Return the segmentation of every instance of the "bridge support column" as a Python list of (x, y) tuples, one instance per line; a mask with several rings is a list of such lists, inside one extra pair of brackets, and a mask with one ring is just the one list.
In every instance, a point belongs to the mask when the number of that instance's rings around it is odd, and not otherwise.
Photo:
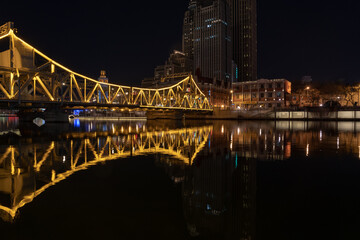
[(185, 113), (181, 110), (165, 111), (157, 110), (159, 111), (154, 110), (156, 111), (148, 111), (146, 112), (146, 116), (148, 120), (164, 119), (177, 120), (181, 120), (185, 117)]
[(55, 107), (56, 108), (48, 108), (43, 112), (34, 112), (31, 108), (30, 111), (20, 111), (18, 115), (20, 121), (27, 122), (31, 122), (36, 118), (41, 118), (45, 120), (45, 123), (58, 122), (69, 122), (68, 114), (63, 110), (59, 108)]

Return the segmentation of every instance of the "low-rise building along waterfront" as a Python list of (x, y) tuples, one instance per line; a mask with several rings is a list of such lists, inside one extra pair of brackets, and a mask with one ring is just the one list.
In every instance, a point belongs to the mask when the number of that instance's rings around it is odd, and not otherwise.
[(285, 79), (260, 79), (256, 81), (252, 81), (233, 83), (233, 92), (231, 97), (232, 105), (238, 109), (264, 108), (265, 109), (277, 107), (279, 108), (289, 106), (289, 102), (291, 95), (291, 82)]

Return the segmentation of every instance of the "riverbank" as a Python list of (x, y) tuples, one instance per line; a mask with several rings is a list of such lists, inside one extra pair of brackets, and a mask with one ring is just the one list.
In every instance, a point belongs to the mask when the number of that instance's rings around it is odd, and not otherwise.
[(95, 121), (145, 121), (148, 119), (145, 117), (123, 117), (117, 116), (119, 117), (113, 116), (76, 116), (75, 118), (82, 120)]
[(185, 119), (195, 119), (218, 120), (284, 120), (315, 121), (360, 121), (360, 109), (340, 109), (318, 108), (305, 108), (307, 109), (295, 110), (282, 110), (278, 109), (262, 110), (251, 110), (247, 111), (233, 110), (228, 110), (214, 109), (213, 114), (209, 115), (185, 114)]

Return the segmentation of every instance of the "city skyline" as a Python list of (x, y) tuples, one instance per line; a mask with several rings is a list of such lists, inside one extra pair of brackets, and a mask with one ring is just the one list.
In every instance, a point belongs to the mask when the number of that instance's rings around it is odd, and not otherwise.
[[(159, 1), (155, 3), (149, 3), (144, 1), (141, 8), (137, 7), (139, 3), (123, 3), (122, 7), (114, 9), (111, 3), (81, 5), (77, 2), (70, 8), (65, 5), (58, 4), (55, 10), (51, 5), (34, 5), (28, 2), (24, 5), (5, 3), (5, 8), (17, 10), (5, 12), (0, 18), (0, 22), (15, 21), (15, 27), (19, 29), (19, 36), (25, 38), (37, 48), (71, 69), (91, 77), (98, 78), (101, 69), (106, 70), (111, 82), (133, 85), (139, 85), (143, 78), (152, 75), (154, 67), (163, 63), (173, 49), (181, 50), (183, 16), (188, 6), (188, 1)], [(283, 77), (293, 81), (307, 75), (313, 76), (314, 81), (332, 80), (342, 78), (355, 82), (360, 73), (357, 67), (358, 62), (357, 57), (360, 49), (356, 44), (360, 37), (359, 31), (354, 28), (354, 24), (359, 20), (356, 11), (360, 7), (358, 2), (348, 0), (339, 7), (334, 1), (330, 1), (325, 5), (308, 1), (296, 2), (288, 2), (281, 0), (269, 2), (258, 0), (258, 61), (259, 65), (258, 78), (279, 78)]]

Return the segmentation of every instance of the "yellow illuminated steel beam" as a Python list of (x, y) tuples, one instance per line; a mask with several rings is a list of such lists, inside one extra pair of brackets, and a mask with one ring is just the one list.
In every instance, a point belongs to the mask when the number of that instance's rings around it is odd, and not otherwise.
[(36, 78), (36, 79), (39, 83), (45, 92), (48, 97), (49, 97), (51, 101), (54, 101), (54, 98), (45, 85), (42, 81), (39, 76), (34, 77)]
[(100, 83), (98, 86), (103, 96), (107, 103), (110, 103), (107, 97), (106, 96), (106, 95)]
[(13, 98), (11, 96), (3, 86), (0, 82), (0, 90), (5, 94), (8, 99), (9, 99)]
[(97, 83), (93, 88), (92, 90), (87, 97), (86, 96), (85, 102), (90, 102), (91, 99), (97, 88), (99, 84)]
[[(112, 104), (115, 100), (120, 90), (120, 87), (118, 87), (118, 88), (113, 97), (113, 99), (112, 97), (110, 101)], [(110, 99), (110, 94), (109, 97)]]
[[(108, 83), (104, 83), (77, 73), (56, 62), (15, 35), (11, 28), (8, 33), (0, 38), (1, 39), (9, 35), (13, 41), (17, 40), (29, 48), (35, 53), (47, 60), (50, 65), (50, 74), (55, 73), (55, 68), (61, 69), (69, 73), (70, 79), (70, 89), (68, 88), (66, 93), (62, 94), (62, 98), (69, 92), (71, 102), (73, 99), (73, 83), (74, 83), (80, 98), (80, 101), (85, 102), (89, 102), (94, 93), (98, 87), (107, 103), (109, 104), (114, 102), (119, 92), (123, 94), (121, 99), (125, 100), (120, 102), (131, 105), (138, 103), (140, 101), (140, 106), (149, 108), (158, 107), (156, 108), (177, 107), (173, 109), (188, 109), (211, 110), (209, 102), (205, 95), (200, 89), (193, 78), (191, 74), (185, 75), (183, 74), (171, 76), (172, 77), (185, 77), (184, 79), (171, 86), (157, 89), (129, 87)], [(14, 79), (13, 72), (17, 71), (17, 76), (19, 76), (18, 68), (11, 71), (9, 92), (5, 89), (8, 88), (0, 85), (0, 89), (6, 96), (9, 99), (13, 98), (16, 94), (14, 94)], [(42, 87), (46, 95), (54, 102), (54, 97), (39, 76), (36, 76), (36, 79)], [(96, 84), (89, 94), (87, 92), (87, 85), (92, 85), (88, 83)], [(36, 98), (36, 81), (34, 81), (33, 89), (34, 99)], [(104, 89), (105, 85), (109, 90), (109, 96), (106, 96)], [(184, 97), (187, 93), (192, 95), (191, 99)], [(117, 89), (113, 97), (111, 93), (113, 88)], [(182, 106), (183, 105), (185, 98), (189, 106)], [(83, 94), (80, 88), (82, 84), (84, 88)], [(201, 102), (197, 99), (201, 97)], [(189, 93), (186, 92), (190, 89)]]
[(84, 99), (81, 91), (77, 82), (77, 80), (73, 74), (71, 76), (72, 80), (75, 84), (75, 86), (82, 102), (84, 101)]

